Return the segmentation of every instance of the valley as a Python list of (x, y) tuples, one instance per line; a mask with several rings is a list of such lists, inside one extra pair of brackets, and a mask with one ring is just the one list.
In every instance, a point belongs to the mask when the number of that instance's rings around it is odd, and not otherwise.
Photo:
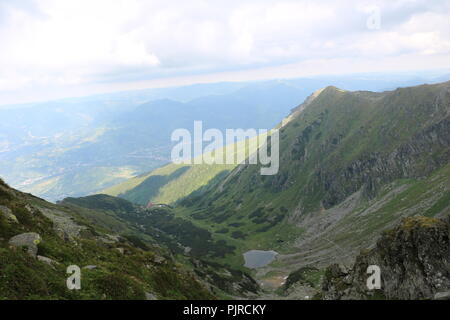
[(347, 76), (334, 76), (278, 80), (212, 83), (178, 87), (130, 91), (22, 105), (0, 106), (0, 169), (0, 176), (13, 187), (32, 193), (52, 202), (71, 196), (81, 196), (97, 193), (109, 188), (115, 188), (121, 182), (126, 183), (135, 176), (149, 175), (153, 170), (170, 162), (170, 151), (174, 144), (170, 140), (171, 132), (178, 128), (192, 129), (193, 120), (202, 120), (206, 128), (216, 128), (222, 130), (229, 128), (242, 128), (271, 129), (287, 115), (293, 107), (303, 100), (313, 91), (332, 83), (348, 90), (370, 90), (381, 91), (396, 87), (421, 83), (425, 81), (436, 82), (445, 75), (438, 77), (424, 73), (420, 76), (382, 74)]
[[(165, 188), (182, 189), (190, 180), (182, 177), (192, 171), (200, 175), (207, 165), (192, 166), (165, 185), (158, 186), (149, 197), (141, 193), (140, 203), (144, 205), (149, 201), (167, 202), (175, 206), (174, 212), (177, 217), (184, 219), (211, 233), (213, 237), (235, 248), (233, 254), (215, 260), (239, 268), (244, 265), (242, 254), (248, 250), (274, 250), (279, 252), (275, 262), (251, 272), (261, 283), (282, 285), (289, 274), (303, 268), (318, 268), (314, 273), (321, 274), (328, 265), (335, 263), (350, 266), (360, 251), (372, 248), (383, 231), (394, 227), (403, 219), (411, 216), (444, 217), (450, 213), (449, 164), (449, 118), (448, 82), (433, 86), (422, 86), (381, 93), (349, 92), (330, 87), (316, 93), (295, 109), (280, 129), (282, 143), (280, 148), (281, 174), (273, 176), (259, 176), (257, 165), (242, 164), (227, 170), (214, 169), (216, 174), (206, 173), (204, 178), (209, 180), (188, 196), (164, 198)], [(116, 195), (131, 199), (145, 179), (128, 184), (126, 193)]]
[[(68, 0), (0, 1), (0, 300), (16, 317), (28, 310), (33, 318), (37, 314), (95, 316), (91, 309), (104, 318), (107, 310), (125, 319), (141, 307), (144, 316), (173, 319), (283, 318), (284, 314), (300, 317), (306, 312), (321, 317), (366, 316), (359, 312), (348, 312), (360, 300), (381, 300), (373, 310), (386, 314), (380, 303), (398, 306), (403, 316), (420, 310), (432, 315), (443, 305), (433, 300), (450, 300), (450, 0), (357, 1), (311, 0), (256, 1)], [(53, 300), (23, 308), (7, 300)], [(407, 309), (397, 301), (409, 300)]]
[[(99, 266), (104, 277), (114, 276), (130, 290), (115, 296), (96, 284), (98, 274), (92, 273), (92, 287), (82, 298), (132, 298), (153, 297), (159, 299), (196, 298), (185, 294), (183, 286), (195, 285), (199, 298), (242, 299), (362, 299), (407, 297), (430, 299), (450, 287), (450, 278), (442, 270), (439, 287), (425, 279), (414, 295), (409, 290), (418, 284), (411, 280), (406, 287), (386, 285), (385, 290), (372, 292), (361, 286), (364, 259), (379, 259), (386, 269), (396, 267), (379, 244), (386, 237), (397, 233), (412, 239), (407, 244), (397, 237), (394, 243), (414, 270), (421, 267), (423, 258), (436, 268), (445, 270), (445, 256), (450, 257), (448, 241), (450, 206), (450, 82), (404, 88), (384, 92), (348, 91), (330, 86), (316, 91), (276, 126), (280, 134), (280, 170), (278, 174), (265, 176), (260, 174), (260, 164), (241, 163), (235, 164), (168, 164), (146, 174), (134, 177), (93, 195), (66, 198), (54, 204), (10, 188), (2, 182), (2, 251), (11, 256), (10, 237), (18, 232), (36, 232), (43, 240), (36, 253), (61, 268), (47, 269), (34, 258), (21, 255), (6, 263), (24, 263), (24, 267), (38, 265), (49, 278), (58, 277), (63, 265), (71, 263)], [(149, 254), (157, 264), (151, 270), (156, 273), (176, 265), (176, 274), (168, 274), (160, 287), (154, 287), (151, 274), (143, 273), (142, 264)], [(436, 252), (435, 256), (418, 257), (410, 254), (408, 245), (419, 245), (427, 235), (439, 237), (430, 252)], [(246, 151), (248, 157), (256, 151), (246, 140), (224, 147), (228, 153)], [(126, 252), (131, 269), (118, 265), (117, 255)], [(179, 290), (164, 288), (174, 281), (180, 284)], [(68, 296), (59, 288), (58, 297), (72, 298), (81, 296)], [(8, 221), (10, 213), (16, 217), (15, 222)], [(42, 284), (41, 290), (54, 290)], [(20, 297), (19, 290), (9, 293)]]

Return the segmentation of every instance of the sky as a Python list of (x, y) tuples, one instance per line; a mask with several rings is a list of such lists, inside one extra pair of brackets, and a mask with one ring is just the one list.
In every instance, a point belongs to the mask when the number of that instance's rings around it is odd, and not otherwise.
[(450, 0), (391, 0), (387, 1), (341, 0), (306, 1), (300, 0), (188, 0), (0, 0), (0, 104), (21, 103), (117, 91), (224, 81), (238, 81), (301, 77), (325, 74), (450, 69)]

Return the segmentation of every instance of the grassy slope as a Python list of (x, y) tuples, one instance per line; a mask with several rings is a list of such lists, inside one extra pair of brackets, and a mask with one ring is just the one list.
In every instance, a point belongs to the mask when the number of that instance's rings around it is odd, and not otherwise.
[[(258, 166), (245, 166), (221, 188), (215, 188), (199, 197), (190, 197), (177, 208), (180, 216), (187, 217), (195, 223), (215, 232), (217, 237), (225, 239), (237, 247), (236, 253), (255, 248), (277, 249), (285, 253), (295, 250), (294, 239), (305, 231), (292, 222), (333, 207), (355, 192), (367, 187), (368, 178), (342, 179), (339, 188), (327, 187), (317, 177), (319, 172), (331, 175), (330, 183), (337, 181), (346, 168), (371, 157), (383, 158), (401, 146), (410, 142), (413, 136), (448, 117), (448, 96), (444, 93), (449, 83), (432, 86), (422, 86), (381, 93), (359, 92), (347, 92), (331, 87), (324, 90), (300, 112), (296, 112), (288, 125), (281, 129), (280, 171), (276, 176), (260, 177)], [(430, 152), (419, 153), (412, 170), (418, 178), (430, 176), (428, 165), (438, 159), (448, 163), (448, 149), (431, 146)], [(426, 203), (417, 195), (410, 198), (409, 207), (414, 208), (421, 202), (422, 209), (431, 214), (442, 211), (447, 204), (448, 188), (440, 198)], [(379, 194), (385, 186), (396, 181), (397, 171), (393, 171), (392, 176), (379, 181), (373, 194), (364, 196), (361, 202), (367, 206), (370, 198)], [(388, 209), (393, 203), (382, 205), (383, 210), (378, 213), (390, 223), (395, 217)], [(410, 193), (420, 186), (430, 189), (438, 183), (432, 180), (427, 187), (413, 177)], [(360, 240), (348, 230), (349, 235), (335, 233), (336, 240), (345, 237), (352, 238), (355, 244)], [(343, 221), (342, 224), (359, 225), (363, 231), (368, 221)], [(376, 234), (388, 224), (378, 223), (373, 228)], [(230, 258), (237, 264), (242, 262), (240, 255)], [(445, 173), (442, 178), (448, 184), (449, 176)], [(371, 178), (377, 179), (373, 172), (367, 171)], [(405, 214), (421, 213), (410, 209)]]
[[(280, 171), (277, 175), (265, 177), (259, 175), (259, 166), (241, 166), (235, 169), (224, 179), (210, 180), (213, 175), (202, 174), (203, 166), (193, 166), (177, 179), (162, 187), (154, 200), (158, 202), (173, 202), (188, 194), (196, 188), (203, 187), (204, 191), (193, 193), (182, 201), (176, 209), (175, 214), (212, 233), (215, 239), (222, 240), (236, 248), (234, 253), (219, 261), (226, 261), (236, 267), (243, 264), (241, 253), (248, 249), (275, 249), (284, 254), (298, 252), (297, 243), (299, 238), (310, 235), (306, 232), (309, 227), (297, 221), (309, 216), (323, 219), (318, 213), (334, 212), (333, 208), (353, 193), (367, 187), (367, 178), (339, 179), (345, 168), (374, 157), (382, 158), (403, 144), (411, 142), (411, 137), (448, 117), (448, 95), (443, 93), (448, 84), (399, 89), (391, 92), (378, 93), (364, 92), (348, 92), (331, 87), (318, 91), (287, 118), (289, 123), (281, 128)], [(433, 158), (445, 159), (447, 150), (436, 148), (418, 155), (417, 165), (413, 169), (417, 175), (408, 179), (398, 179), (395, 175), (379, 182), (373, 194), (364, 196), (359, 203), (360, 211), (355, 211), (334, 226), (333, 240), (345, 247), (356, 248), (400, 217), (394, 213), (401, 209), (394, 206), (395, 199), (379, 204), (377, 214), (361, 218), (360, 213), (363, 208), (372, 210), (372, 201), (376, 201), (391, 184), (408, 182), (407, 191), (421, 190), (423, 197), (416, 195), (409, 198), (409, 204), (405, 206), (404, 214), (422, 214), (413, 208), (421, 208), (431, 215), (448, 210), (448, 189), (441, 186), (450, 180), (445, 170), (439, 181), (430, 180), (428, 185), (418, 178), (429, 177), (431, 172), (425, 168)], [(323, 182), (317, 179), (318, 173), (328, 174), (340, 183), (337, 188), (332, 185), (327, 189)], [(336, 251), (335, 247), (328, 238), (317, 242), (319, 247)], [(347, 226), (356, 224), (367, 237), (356, 236)], [(440, 199), (431, 196), (425, 189), (438, 191), (434, 188), (444, 188)], [(173, 164), (160, 169), (167, 174), (174, 170)], [(120, 193), (127, 187), (120, 187)], [(193, 187), (185, 191), (187, 185)]]
[(295, 255), (283, 257), (278, 262), (281, 269), (291, 269), (293, 265), (303, 266), (307, 265), (324, 266), (337, 261), (349, 263), (359, 251), (371, 247), (379, 236), (381, 231), (392, 228), (398, 221), (405, 217), (420, 215), (432, 217), (442, 217), (450, 214), (450, 163), (424, 179), (402, 179), (396, 180), (384, 187), (378, 196), (368, 201), (361, 201), (355, 208), (339, 219), (330, 223), (329, 216), (337, 212), (333, 208), (316, 215), (315, 219), (309, 220), (309, 228), (313, 224), (317, 226), (328, 224), (323, 228), (312, 228), (311, 232), (303, 234), (297, 241)]
[[(157, 203), (174, 203), (195, 191), (205, 186), (216, 178), (235, 168), (237, 164), (194, 164), (196, 165), (170, 163), (149, 173), (132, 178), (110, 188), (104, 190), (99, 193), (122, 197), (133, 202), (144, 205), (151, 201)], [(253, 143), (257, 139), (255, 137), (245, 141), (240, 141), (234, 144), (228, 145), (222, 150), (224, 155), (231, 153), (236, 154), (243, 151), (247, 155), (252, 154), (256, 149)]]
[[(81, 198), (68, 198), (61, 202), (62, 206), (77, 211), (79, 217), (87, 220), (89, 224), (126, 234), (128, 238), (137, 238), (169, 248), (178, 261), (201, 277), (207, 276), (209, 284), (213, 286), (215, 294), (222, 297), (232, 295), (244, 296), (255, 294), (258, 290), (256, 283), (246, 274), (242, 268), (230, 268), (231, 264), (223, 258), (232, 255), (235, 248), (222, 240), (215, 238), (211, 232), (182, 217), (175, 215), (172, 209), (167, 207), (155, 207), (148, 209), (134, 205), (128, 201), (123, 199), (106, 195), (94, 195)], [(186, 248), (189, 248), (189, 254), (186, 254)]]
[[(4, 216), (0, 214), (0, 299), (145, 299), (145, 292), (151, 292), (161, 299), (210, 299), (214, 296), (189, 272), (174, 261), (166, 250), (147, 243), (132, 241), (122, 237), (114, 241), (103, 241), (108, 238), (104, 232), (112, 234), (111, 230), (96, 227), (89, 224), (83, 224), (83, 220), (76, 211), (46, 202), (40, 199), (10, 189), (0, 179), (0, 204), (8, 207), (17, 218), (19, 223), (9, 222)], [(32, 257), (20, 249), (11, 248), (7, 241), (13, 236), (25, 232), (38, 232), (43, 240), (38, 245), (38, 254), (53, 259), (57, 264), (51, 266)], [(42, 213), (42, 210), (58, 214), (72, 221), (76, 218), (76, 224), (84, 229), (70, 241), (64, 241), (54, 227), (55, 222)], [(73, 263), (79, 266), (94, 265), (98, 267), (92, 270), (82, 269), (82, 290), (67, 290), (65, 283), (67, 278), (66, 268)], [(123, 254), (114, 248), (124, 250)]]

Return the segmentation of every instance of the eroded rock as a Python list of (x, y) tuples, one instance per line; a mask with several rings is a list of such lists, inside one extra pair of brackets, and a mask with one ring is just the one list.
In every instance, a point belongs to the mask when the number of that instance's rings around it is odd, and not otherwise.
[(33, 233), (24, 233), (17, 235), (13, 237), (9, 240), (9, 244), (14, 247), (25, 247), (28, 249), (27, 251), (31, 256), (36, 257), (38, 249), (37, 246), (41, 241), (41, 238), (39, 234), (35, 233), (31, 232)]
[(97, 266), (95, 265), (86, 265), (88, 266), (84, 266), (83, 269), (92, 270), (97, 268)]
[(37, 259), (42, 262), (47, 263), (47, 264), (52, 266), (57, 265), (60, 263), (50, 258), (43, 256), (37, 255)]
[(17, 218), (8, 207), (1, 205), (0, 206), (0, 215), (3, 215), (9, 222), (18, 223), (19, 223), (18, 219)]
[(439, 292), (435, 294), (434, 299), (437, 300), (450, 300), (450, 291), (445, 291), (447, 292)]
[[(398, 299), (434, 299), (441, 296), (439, 292), (450, 292), (450, 224), (443, 220), (426, 217), (411, 217), (402, 220), (401, 224), (392, 230), (385, 232), (372, 250), (360, 254), (356, 259), (355, 263), (351, 269), (347, 271), (334, 265), (330, 266), (327, 270), (322, 289), (324, 299), (366, 299), (375, 298)], [(366, 271), (371, 264), (379, 267), (381, 272), (381, 288), (377, 290), (369, 290), (366, 283), (369, 276)]]
[(157, 300), (156, 294), (155, 296), (154, 294), (147, 292), (145, 292), (145, 296), (146, 300)]

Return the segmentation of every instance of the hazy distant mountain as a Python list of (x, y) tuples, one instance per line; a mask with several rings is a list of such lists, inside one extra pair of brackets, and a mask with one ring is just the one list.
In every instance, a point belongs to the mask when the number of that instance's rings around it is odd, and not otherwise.
[(353, 77), (332, 77), (235, 83), (202, 84), (183, 87), (123, 92), (20, 106), (0, 108), (0, 174), (13, 186), (53, 201), (68, 196), (78, 196), (93, 193), (160, 166), (169, 161), (171, 131), (177, 128), (186, 128), (192, 130), (193, 120), (203, 120), (205, 128), (212, 127), (223, 130), (227, 128), (271, 128), (287, 114), (293, 106), (298, 105), (311, 92), (330, 83), (340, 85), (347, 90), (360, 89), (383, 90), (413, 82), (434, 81), (429, 75), (413, 79), (408, 75), (387, 76), (383, 75), (362, 75)]

